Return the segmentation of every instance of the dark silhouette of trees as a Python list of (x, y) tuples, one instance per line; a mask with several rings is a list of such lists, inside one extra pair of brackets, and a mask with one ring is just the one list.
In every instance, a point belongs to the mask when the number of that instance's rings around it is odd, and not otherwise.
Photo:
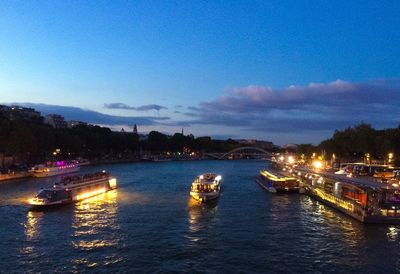
[(363, 159), (363, 158), (367, 153), (373, 158), (383, 160), (387, 160), (389, 153), (393, 153), (395, 162), (395, 164), (400, 164), (398, 160), (400, 155), (400, 127), (381, 130), (377, 130), (371, 127), (371, 125), (363, 123), (346, 129), (341, 131), (336, 130), (332, 137), (321, 142), (318, 147), (318, 150), (323, 151), (328, 155), (332, 155), (334, 153), (339, 158), (345, 159), (350, 161)]
[[(196, 138), (190, 134), (186, 136), (180, 133), (176, 133), (171, 136), (155, 131), (151, 131), (147, 137), (139, 141), (139, 134), (132, 132), (113, 132), (109, 128), (92, 125), (79, 124), (71, 128), (54, 128), (51, 126), (43, 123), (43, 119), (36, 117), (29, 119), (15, 115), (12, 119), (0, 112), (0, 153), (3, 157), (4, 162), (4, 155), (10, 156), (14, 158), (16, 162), (30, 164), (56, 159), (73, 159), (79, 157), (94, 159), (109, 159), (134, 157), (139, 158), (139, 154), (142, 152), (154, 154), (161, 154), (169, 152), (173, 154), (179, 153), (183, 154), (209, 152), (225, 152), (239, 146), (237, 142), (230, 139), (225, 141), (213, 140), (209, 137), (202, 137)], [(5, 165), (0, 162), (0, 167)]]

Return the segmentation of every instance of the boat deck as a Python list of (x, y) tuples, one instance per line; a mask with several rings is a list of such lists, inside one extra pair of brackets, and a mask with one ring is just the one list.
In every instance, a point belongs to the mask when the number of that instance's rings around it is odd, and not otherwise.
[(397, 190), (400, 189), (384, 182), (380, 182), (375, 178), (370, 177), (366, 176), (358, 177), (348, 177), (345, 175), (341, 175), (332, 173), (305, 168), (295, 168), (294, 170), (297, 172), (312, 174), (316, 174), (322, 176), (326, 178), (343, 182), (357, 185), (362, 187), (366, 187), (374, 189), (386, 189)]

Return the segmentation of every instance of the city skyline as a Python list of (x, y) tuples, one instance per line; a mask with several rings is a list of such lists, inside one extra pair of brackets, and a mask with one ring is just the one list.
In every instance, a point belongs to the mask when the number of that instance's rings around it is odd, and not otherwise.
[(251, 2), (239, 1), (231, 3), (217, 2), (208, 3), (194, 2), (72, 2), (1, 2), (0, 7), (0, 96), (0, 103), (20, 104), (62, 115), (69, 119), (80, 120), (118, 128), (137, 124), (145, 131), (156, 130), (168, 133), (180, 132), (182, 127), (196, 136), (208, 135), (213, 136), (270, 140), (279, 145), (287, 143), (317, 143), (331, 136), (334, 131), (363, 122), (369, 123), (378, 128), (399, 126), (399, 112), (396, 107), (400, 101), (400, 36), (398, 32), (400, 4), (395, 1), (350, 3), (343, 1), (294, 2), (290, 1)]

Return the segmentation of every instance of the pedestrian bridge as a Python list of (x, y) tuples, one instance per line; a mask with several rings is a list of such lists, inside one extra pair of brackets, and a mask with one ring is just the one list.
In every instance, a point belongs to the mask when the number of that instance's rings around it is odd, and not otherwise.
[(254, 159), (263, 159), (270, 160), (272, 156), (272, 153), (268, 151), (258, 147), (252, 147), (246, 146), (248, 147), (242, 147), (236, 148), (228, 152), (224, 153), (206, 153), (203, 155), (214, 159), (249, 159), (247, 158)]

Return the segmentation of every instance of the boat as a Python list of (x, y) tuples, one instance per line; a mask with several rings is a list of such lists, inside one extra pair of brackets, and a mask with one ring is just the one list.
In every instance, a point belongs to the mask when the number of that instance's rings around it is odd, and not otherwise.
[(266, 170), (260, 170), (259, 175), (256, 179), (256, 182), (263, 188), (272, 193), (299, 193), (300, 189), (300, 181), (293, 177), (286, 177), (279, 174), (274, 174), (270, 171)]
[(77, 164), (64, 161), (59, 161), (55, 162), (51, 162), (44, 164), (37, 165), (30, 169), (29, 172), (35, 177), (48, 177), (60, 175), (77, 172), (80, 170), (80, 166)]
[(81, 167), (82, 166), (86, 166), (91, 164), (91, 162), (87, 159), (79, 158), (77, 159), (73, 161), (71, 161)]
[(347, 177), (322, 171), (318, 171), (307, 168), (295, 168), (290, 173), (301, 181), (307, 195), (316, 199), (323, 203), (330, 206), (363, 223), (373, 223), (400, 224), (400, 187), (398, 182), (386, 181), (388, 182), (379, 182), (370, 177)]
[(114, 189), (117, 187), (117, 180), (105, 171), (98, 172), (79, 176), (68, 176), (63, 178), (58, 182), (54, 184), (52, 188), (46, 189), (41, 189), (35, 197), (28, 200), (29, 204), (31, 205), (31, 209), (41, 209), (73, 203), (98, 195)]
[(190, 193), (191, 197), (203, 203), (217, 199), (220, 195), (221, 189), (221, 184), (222, 176), (217, 174), (211, 173), (207, 173), (199, 176), (192, 182)]

